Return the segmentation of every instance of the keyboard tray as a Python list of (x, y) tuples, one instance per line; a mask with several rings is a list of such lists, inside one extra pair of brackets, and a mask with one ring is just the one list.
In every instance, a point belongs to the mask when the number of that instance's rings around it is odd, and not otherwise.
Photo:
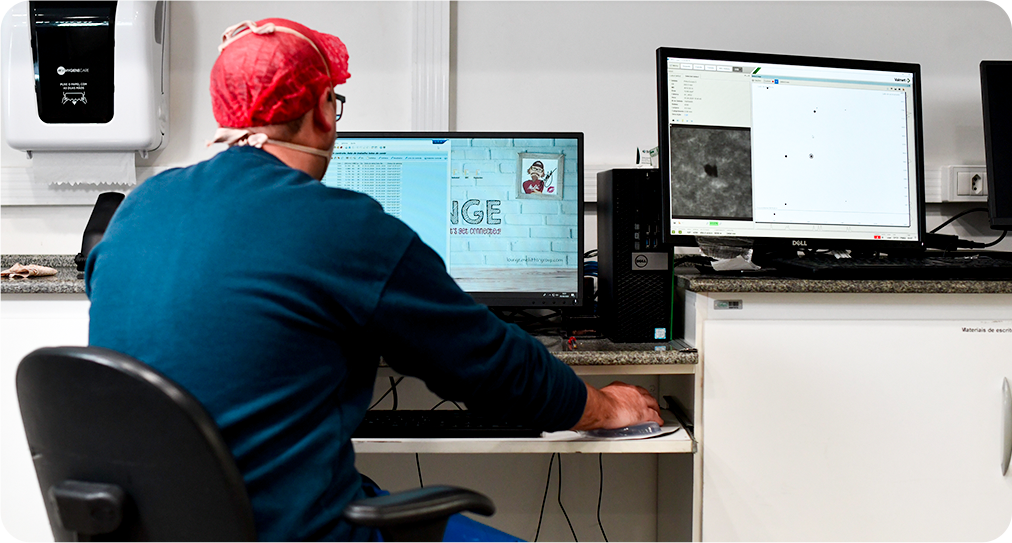
[(352, 437), (368, 439), (383, 438), (484, 438), (527, 437), (540, 437), (541, 431), (522, 424), (511, 422), (465, 410), (371, 410), (366, 412), (365, 418)]

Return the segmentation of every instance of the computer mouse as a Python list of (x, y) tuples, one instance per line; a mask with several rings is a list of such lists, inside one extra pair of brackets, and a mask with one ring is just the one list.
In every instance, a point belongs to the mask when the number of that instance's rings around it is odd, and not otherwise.
[(588, 431), (587, 435), (591, 437), (602, 438), (637, 437), (644, 437), (654, 435), (662, 432), (661, 426), (655, 422), (647, 422), (643, 423), (615, 429), (599, 429)]

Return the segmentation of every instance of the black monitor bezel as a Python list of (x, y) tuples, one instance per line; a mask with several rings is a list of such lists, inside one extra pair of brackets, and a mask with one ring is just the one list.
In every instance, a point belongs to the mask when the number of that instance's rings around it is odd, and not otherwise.
[[(753, 238), (754, 247), (773, 253), (793, 253), (800, 248), (811, 249), (847, 249), (857, 252), (919, 251), (924, 249), (925, 229), (923, 130), (921, 91), (921, 72), (919, 64), (911, 63), (817, 57), (764, 53), (661, 47), (656, 50), (658, 117), (658, 143), (659, 166), (664, 191), (663, 214), (667, 221), (671, 221), (669, 146), (667, 131), (668, 108), (667, 91), (667, 58), (672, 57), (820, 67), (841, 68), (914, 73), (912, 85), (914, 109), (916, 199), (917, 241), (837, 239), (794, 237), (761, 237)], [(695, 247), (697, 243), (695, 236), (672, 234), (670, 227), (665, 227), (664, 242), (674, 246)]]
[[(999, 66), (1012, 71), (1012, 60), (981, 60), (980, 67), (985, 156), (987, 177), (986, 184), (988, 192), (987, 203), (990, 229), (1003, 231), (1012, 228), (1012, 209), (1006, 210), (999, 210), (997, 204), (999, 191), (997, 187), (999, 181), (995, 166), (995, 148), (997, 143), (994, 139), (994, 131), (1000, 129), (994, 125), (996, 113), (991, 111), (988, 72)], [(1012, 171), (1002, 172), (1007, 176), (1012, 176)], [(1005, 141), (1012, 140), (1012, 135), (1008, 135)], [(1012, 125), (1005, 127), (1007, 131), (1012, 129)], [(1012, 191), (1012, 186), (1003, 190)], [(1003, 211), (1006, 216), (1001, 216)]]
[(580, 132), (467, 132), (407, 131), (379, 132), (367, 131), (345, 132), (338, 131), (337, 142), (344, 138), (408, 138), (457, 139), (571, 139), (577, 140), (577, 174), (576, 178), (577, 194), (577, 234), (578, 258), (576, 299), (547, 297), (542, 293), (467, 292), (476, 302), (491, 307), (506, 309), (533, 309), (537, 308), (552, 309), (575, 308), (583, 306), (584, 290), (583, 280), (584, 272), (583, 248), (585, 242), (584, 163), (584, 134)]

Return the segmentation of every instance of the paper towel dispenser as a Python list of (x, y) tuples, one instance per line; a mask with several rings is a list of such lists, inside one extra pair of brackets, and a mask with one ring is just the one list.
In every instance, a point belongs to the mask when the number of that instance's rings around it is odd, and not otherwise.
[(153, 151), (164, 144), (168, 125), (167, 72), (168, 1), (53, 1), (23, 2), (14, 6), (3, 19), (2, 68), (4, 138), (12, 148), (29, 151)]
[(36, 102), (40, 119), (45, 123), (109, 123), (114, 113), (114, 76), (115, 14), (117, 5), (115, 1), (82, 2), (30, 1), (29, 6), (29, 21), (34, 73)]

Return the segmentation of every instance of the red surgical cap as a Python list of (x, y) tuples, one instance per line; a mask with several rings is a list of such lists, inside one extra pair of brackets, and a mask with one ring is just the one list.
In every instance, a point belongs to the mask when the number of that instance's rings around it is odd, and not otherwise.
[[(242, 23), (228, 29), (223, 37), (223, 47), (211, 71), (210, 88), (213, 112), (216, 120), (221, 127), (242, 128), (281, 124), (297, 119), (316, 106), (321, 95), (328, 89), (345, 82), (349, 76), (347, 49), (338, 37), (312, 30), (300, 24), (285, 19), (271, 18), (259, 21)], [(229, 43), (229, 37), (240, 36)]]

